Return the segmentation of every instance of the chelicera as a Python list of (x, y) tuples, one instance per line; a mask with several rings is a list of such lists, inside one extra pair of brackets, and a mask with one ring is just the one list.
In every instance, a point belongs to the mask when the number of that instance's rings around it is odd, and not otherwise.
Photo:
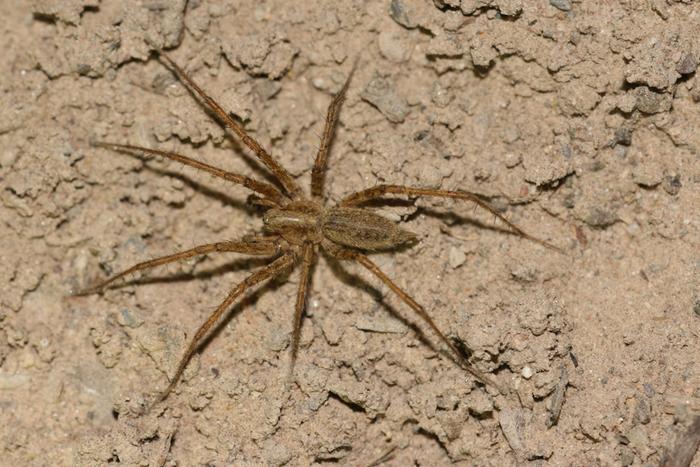
[(512, 233), (550, 247), (550, 245), (526, 233), (504, 217), (479, 196), (471, 192), (382, 184), (350, 194), (335, 205), (328, 205), (324, 192), (324, 179), (330, 147), (340, 108), (349, 85), (352, 71), (340, 91), (334, 96), (327, 111), (323, 133), (311, 174), (310, 196), (304, 193), (291, 174), (253, 138), (212, 98), (202, 89), (170, 58), (161, 53), (160, 58), (177, 76), (182, 84), (229, 130), (249, 148), (271, 174), (277, 183), (273, 184), (230, 172), (173, 152), (124, 144), (96, 142), (95, 146), (122, 152), (160, 156), (197, 169), (252, 191), (251, 200), (264, 209), (262, 233), (237, 240), (203, 244), (190, 249), (137, 264), (79, 293), (84, 294), (95, 293), (131, 274), (166, 264), (212, 253), (237, 253), (247, 255), (271, 257), (269, 264), (256, 270), (233, 288), (214, 311), (192, 336), (166, 389), (161, 394), (162, 401), (177, 383), (189, 361), (211, 329), (248, 289), (299, 267), (300, 273), (291, 333), (291, 351), (290, 374), (293, 368), (299, 344), (301, 323), (308, 294), (311, 268), (320, 250), (337, 260), (357, 262), (387, 286), (422, 319), (450, 350), (455, 361), (480, 381), (497, 387), (489, 378), (473, 367), (455, 345), (437, 326), (423, 307), (381, 270), (366, 254), (378, 251), (390, 251), (400, 247), (409, 247), (417, 241), (416, 235), (364, 206), (369, 202), (392, 196), (453, 198), (468, 201), (491, 213), (508, 227)]

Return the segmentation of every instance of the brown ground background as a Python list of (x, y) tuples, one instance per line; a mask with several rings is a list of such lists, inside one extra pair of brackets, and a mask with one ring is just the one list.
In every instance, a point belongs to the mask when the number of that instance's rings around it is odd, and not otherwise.
[[(656, 465), (700, 411), (700, 223), (697, 213), (700, 197), (700, 81), (695, 70), (700, 56), (700, 6), (691, 1), (461, 0), (327, 1), (39, 0), (0, 3), (0, 100), (0, 464), (7, 465), (306, 465), (310, 464), (391, 465)], [(307, 186), (326, 107), (359, 55), (359, 62), (341, 117), (327, 178), (332, 201), (359, 188), (385, 182), (468, 189), (485, 196), (522, 228), (565, 249), (565, 256), (500, 231), (491, 218), (464, 204), (425, 199), (380, 210), (420, 235), (421, 245), (403, 253), (376, 255), (376, 261), (427, 308), (444, 332), (467, 343), (476, 366), (515, 392), (511, 398), (494, 395), (417, 337), (395, 314), (417, 325), (437, 350), (442, 347), (400, 302), (360, 269), (348, 264), (346, 276), (321, 259), (315, 270), (294, 386), (284, 389), (296, 273), (261, 290), (220, 327), (163, 407), (141, 416), (142, 405), (165, 384), (189, 334), (258, 260), (213, 256), (155, 271), (144, 284), (112, 289), (102, 295), (66, 299), (67, 294), (139, 261), (211, 241), (236, 238), (259, 229), (262, 221), (245, 203), (246, 191), (168, 162), (143, 160), (90, 147), (91, 138), (177, 150), (233, 171), (263, 176), (150, 52), (164, 47)]]

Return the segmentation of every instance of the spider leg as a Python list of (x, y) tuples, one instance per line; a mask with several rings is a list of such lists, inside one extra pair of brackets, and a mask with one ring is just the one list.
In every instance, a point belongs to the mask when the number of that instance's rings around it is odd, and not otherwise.
[(139, 263), (101, 282), (94, 286), (76, 293), (78, 296), (91, 294), (99, 291), (107, 286), (124, 277), (139, 271), (150, 269), (159, 266), (193, 257), (202, 255), (213, 252), (234, 252), (253, 255), (273, 255), (279, 252), (281, 247), (278, 242), (271, 239), (255, 239), (247, 238), (242, 241), (226, 241), (200, 245), (188, 250), (157, 258)]
[(314, 197), (321, 198), (323, 195), (323, 187), (327, 162), (327, 158), (337, 121), (338, 115), (355, 68), (353, 67), (343, 86), (340, 90), (334, 97), (327, 111), (321, 142), (312, 171), (311, 188), (311, 192)]
[(562, 249), (527, 233), (504, 217), (485, 201), (475, 193), (464, 191), (453, 191), (429, 188), (413, 187), (398, 185), (386, 185), (382, 184), (377, 186), (354, 193), (341, 200), (339, 206), (356, 206), (371, 200), (379, 199), (386, 195), (427, 196), (458, 199), (470, 201), (479, 207), (491, 213), (502, 222), (515, 234), (551, 249), (564, 253)]
[(222, 179), (241, 185), (257, 193), (264, 195), (264, 197), (278, 206), (284, 201), (284, 197), (277, 188), (270, 184), (253, 179), (249, 177), (226, 171), (197, 160), (172, 152), (130, 145), (105, 142), (91, 142), (92, 146), (128, 153), (134, 153), (139, 152), (151, 155), (160, 156), (203, 171)]
[(338, 259), (355, 261), (359, 263), (373, 274), (385, 284), (424, 321), (428, 325), (444, 344), (446, 344), (461, 364), (461, 366), (476, 378), (483, 383), (493, 387), (503, 394), (505, 394), (501, 388), (490, 378), (472, 366), (464, 356), (446, 336), (442, 332), (437, 326), (424, 308), (418, 303), (407, 293), (390, 279), (380, 268), (365, 255), (357, 251), (338, 247), (328, 242), (323, 242), (324, 249), (330, 254)]
[(305, 308), (311, 269), (315, 255), (313, 243), (307, 242), (303, 244), (302, 257), (302, 265), (297, 294), (295, 307), (294, 322), (291, 343), (290, 364), (288, 378), (291, 378), (296, 360), (300, 337), (301, 325), (303, 313)]
[(225, 126), (229, 128), (248, 148), (254, 152), (256, 156), (272, 173), (288, 193), (294, 197), (302, 192), (287, 170), (280, 164), (253, 138), (245, 131), (243, 127), (233, 120), (223, 108), (188, 76), (182, 68), (181, 68), (165, 54), (161, 52), (160, 56), (172, 69), (180, 80), (193, 94), (197, 95)]
[(249, 288), (267, 279), (276, 277), (289, 267), (294, 265), (294, 260), (292, 254), (286, 253), (275, 260), (266, 266), (257, 270), (232, 289), (224, 300), (199, 328), (191, 339), (189, 344), (178, 365), (174, 375), (165, 391), (160, 396), (158, 401), (164, 400), (174, 387), (184, 371), (190, 359), (200, 344), (203, 338), (224, 313), (234, 302), (238, 298)]

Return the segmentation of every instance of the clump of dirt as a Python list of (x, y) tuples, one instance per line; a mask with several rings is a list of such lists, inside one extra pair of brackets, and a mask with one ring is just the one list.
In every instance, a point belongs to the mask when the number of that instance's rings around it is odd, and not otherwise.
[[(689, 1), (611, 2), (601, 9), (574, 0), (412, 0), (328, 2), (41, 0), (19, 5), (1, 4), (0, 210), (0, 448), (5, 462), (20, 465), (305, 465), (335, 461), (350, 465), (529, 465), (656, 465), (692, 441), (700, 410), (700, 249), (700, 137), (699, 8)], [(439, 340), (387, 289), (357, 268), (321, 260), (315, 269), (293, 384), (285, 384), (297, 273), (267, 285), (234, 308), (163, 405), (147, 413), (152, 396), (165, 387), (189, 336), (234, 285), (262, 261), (213, 255), (154, 271), (148, 279), (87, 297), (69, 297), (70, 293), (142, 260), (217, 240), (232, 239), (260, 230), (261, 220), (246, 203), (247, 191), (176, 164), (112, 153), (89, 145), (95, 139), (178, 151), (228, 170), (264, 179), (264, 170), (206, 114), (153, 53), (165, 49), (306, 187), (331, 95), (340, 89), (357, 58), (358, 63), (341, 116), (326, 179), (332, 200), (381, 182), (468, 190), (480, 194), (524, 230), (564, 249), (564, 255), (503, 232), (492, 218), (461, 202), (427, 199), (381, 206), (380, 212), (418, 234), (421, 243), (407, 251), (375, 255), (376, 263), (427, 309), (439, 327), (509, 394), (479, 384), (445, 356)]]

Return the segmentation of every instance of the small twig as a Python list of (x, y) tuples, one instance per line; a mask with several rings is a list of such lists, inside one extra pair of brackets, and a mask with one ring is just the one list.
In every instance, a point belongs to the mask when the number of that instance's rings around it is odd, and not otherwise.
[(568, 373), (565, 365), (561, 365), (559, 381), (555, 389), (549, 404), (547, 408), (548, 412), (548, 416), (546, 421), (546, 425), (549, 429), (556, 424), (559, 418), (563, 405), (565, 397), (566, 388), (569, 382)]

